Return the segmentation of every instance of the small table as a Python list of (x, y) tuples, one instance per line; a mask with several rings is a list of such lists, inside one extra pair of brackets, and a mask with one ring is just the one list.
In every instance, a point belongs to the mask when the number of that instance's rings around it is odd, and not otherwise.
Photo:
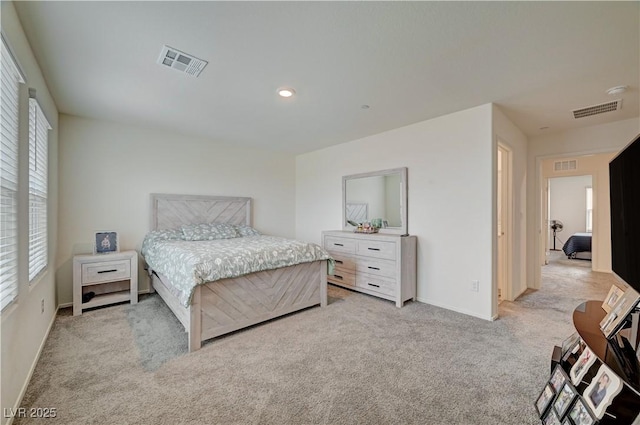
[[(138, 253), (132, 250), (115, 253), (92, 255), (76, 255), (73, 259), (73, 316), (81, 315), (83, 310), (87, 309), (121, 302), (130, 301), (132, 305), (138, 302)], [(105, 287), (115, 283), (128, 281), (128, 289), (113, 292), (105, 291)], [(83, 304), (83, 287), (94, 286), (96, 295), (87, 302)]]

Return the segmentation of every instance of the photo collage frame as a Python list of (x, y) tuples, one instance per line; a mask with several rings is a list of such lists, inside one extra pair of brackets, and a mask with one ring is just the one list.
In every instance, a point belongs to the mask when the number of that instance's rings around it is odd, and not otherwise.
[(565, 365), (568, 369), (568, 374), (561, 364), (556, 365), (544, 387), (534, 404), (543, 425), (596, 425), (604, 417), (607, 409), (624, 387), (624, 382), (606, 365), (601, 362), (590, 348), (586, 346), (580, 338), (576, 342), (574, 334), (563, 343), (563, 350), (576, 355), (580, 353), (576, 360), (571, 366)]
[(578, 385), (586, 373), (595, 364), (596, 356), (586, 347), (579, 358), (580, 363), (576, 362), (568, 375), (561, 365), (556, 365), (549, 380), (536, 400), (535, 405), (536, 410), (541, 420), (543, 425), (595, 425), (602, 417), (606, 409), (622, 388), (621, 380), (609, 375), (615, 375), (603, 364), (582, 396), (573, 380), (579, 376)]

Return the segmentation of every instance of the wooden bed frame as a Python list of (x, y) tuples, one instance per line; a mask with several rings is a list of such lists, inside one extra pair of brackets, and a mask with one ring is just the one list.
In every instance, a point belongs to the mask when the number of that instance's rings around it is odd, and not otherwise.
[[(191, 305), (187, 308), (183, 306), (168, 288), (167, 278), (155, 272), (151, 274), (151, 292), (156, 291), (184, 326), (188, 334), (189, 352), (199, 350), (203, 341), (296, 311), (320, 304), (323, 308), (327, 303), (326, 260), (286, 267), (198, 285), (195, 289)], [(156, 230), (180, 227), (184, 224), (205, 223), (223, 223), (251, 225), (251, 198), (189, 195), (151, 194), (151, 229)]]

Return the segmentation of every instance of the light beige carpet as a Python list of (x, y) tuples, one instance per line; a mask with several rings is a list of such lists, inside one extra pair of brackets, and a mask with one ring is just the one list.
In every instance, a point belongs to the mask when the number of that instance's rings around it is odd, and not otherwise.
[[(175, 319), (168, 314), (158, 296), (143, 296), (138, 306), (120, 305), (94, 310), (76, 318), (61, 310), (23, 401), (22, 407), (56, 407), (60, 424), (470, 424), (539, 424), (532, 405), (548, 376), (551, 348), (572, 333), (571, 312), (585, 299), (603, 299), (612, 283), (612, 275), (593, 273), (588, 267), (552, 263), (544, 268), (543, 289), (527, 293), (515, 302), (502, 302), (499, 321), (489, 322), (416, 302), (397, 310), (393, 303), (330, 286), (330, 305), (324, 309), (313, 308), (206, 343), (200, 351), (187, 355), (184, 334), (176, 334)], [(20, 419), (15, 424), (41, 423), (34, 419)]]

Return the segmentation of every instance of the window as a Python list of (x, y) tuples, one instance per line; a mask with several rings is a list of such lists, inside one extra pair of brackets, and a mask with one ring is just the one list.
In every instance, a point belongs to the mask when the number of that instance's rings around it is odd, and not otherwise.
[(586, 190), (586, 232), (592, 232), (593, 226), (593, 196), (592, 187), (587, 187)]
[(35, 97), (35, 90), (30, 89), (29, 110), (29, 281), (31, 282), (47, 265), (48, 254), (47, 209), (48, 185), (47, 177), (48, 169), (48, 131), (51, 127)]
[(19, 104), (19, 86), (24, 80), (14, 59), (7, 46), (4, 37), (2, 37), (1, 49), (0, 72), (1, 99), (0, 128), (0, 310), (4, 308), (17, 298), (18, 290), (17, 256), (18, 246), (17, 230), (18, 226), (17, 198), (18, 182), (18, 136)]

